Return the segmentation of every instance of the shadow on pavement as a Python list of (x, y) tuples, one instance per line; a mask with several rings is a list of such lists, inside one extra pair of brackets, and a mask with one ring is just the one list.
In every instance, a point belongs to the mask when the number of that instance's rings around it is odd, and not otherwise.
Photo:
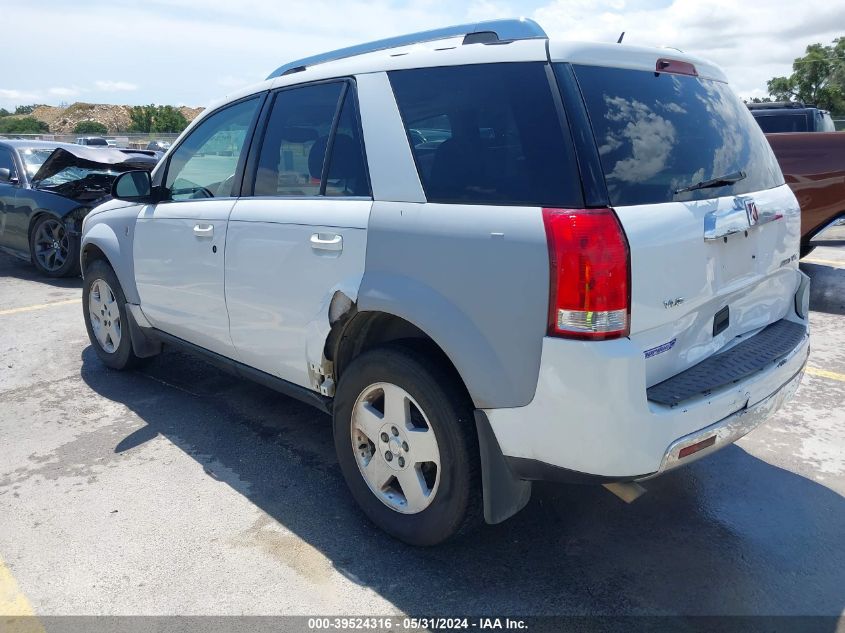
[(80, 276), (63, 278), (53, 278), (40, 274), (33, 264), (8, 254), (4, 253), (0, 253), (0, 276), (7, 277), (13, 277), (22, 280), (34, 282), (59, 288), (82, 288), (82, 279)]
[[(105, 369), (90, 346), (83, 353), (82, 377), (90, 388), (107, 398), (127, 405), (146, 425), (118, 442), (114, 451), (129, 450), (160, 434), (204, 466), (209, 476), (227, 483), (278, 522), (324, 554), (333, 567), (352, 581), (373, 589), (403, 612), (420, 615), (477, 614), (841, 614), (845, 605), (843, 529), (845, 525), (845, 498), (822, 485), (761, 461), (736, 446), (648, 484), (649, 493), (630, 506), (598, 487), (536, 485), (531, 503), (521, 514), (499, 526), (487, 526), (470, 538), (433, 549), (413, 549), (389, 538), (372, 526), (351, 500), (334, 459), (329, 417), (285, 396), (229, 376), (182, 353), (168, 351), (139, 372), (119, 373)], [(255, 544), (294, 569), (301, 564), (285, 542), (267, 543), (275, 535), (256, 525)]]

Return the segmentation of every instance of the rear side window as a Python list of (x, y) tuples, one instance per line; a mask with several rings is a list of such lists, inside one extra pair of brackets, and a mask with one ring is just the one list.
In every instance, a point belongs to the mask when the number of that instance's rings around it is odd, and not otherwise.
[[(768, 142), (746, 106), (725, 83), (692, 76), (646, 71), (575, 65), (574, 69), (586, 104), (600, 156), (611, 203), (618, 206), (695, 200), (742, 194), (777, 187), (785, 182)], [(675, 191), (704, 181), (732, 175), (743, 171), (746, 177), (732, 184), (680, 193)]]
[(583, 199), (571, 140), (562, 127), (543, 63), (503, 63), (393, 71), (389, 76), (412, 148), (418, 172), (428, 201), (447, 203), (580, 207)]
[(755, 118), (762, 130), (766, 133), (801, 132), (808, 132), (808, 126), (807, 115), (801, 111), (800, 113), (756, 114)]

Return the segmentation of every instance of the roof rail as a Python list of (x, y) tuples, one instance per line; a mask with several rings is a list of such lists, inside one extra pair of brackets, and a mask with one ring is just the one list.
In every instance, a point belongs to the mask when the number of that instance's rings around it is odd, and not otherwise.
[(307, 67), (320, 64), (387, 49), (460, 36), (465, 36), (463, 44), (499, 42), (530, 39), (546, 39), (547, 35), (540, 25), (528, 18), (490, 20), (452, 26), (394, 37), (348, 47), (298, 60), (282, 65), (269, 75), (267, 79), (302, 71)]

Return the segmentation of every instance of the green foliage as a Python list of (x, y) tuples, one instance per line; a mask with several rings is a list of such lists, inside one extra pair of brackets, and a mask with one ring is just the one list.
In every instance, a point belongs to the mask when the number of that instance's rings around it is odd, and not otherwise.
[(156, 108), (155, 104), (147, 106), (134, 106), (130, 112), (130, 119), (131, 121), (129, 131), (134, 132), (142, 132), (147, 133), (151, 131)]
[(18, 133), (22, 134), (47, 132), (49, 129), (47, 124), (32, 117), (13, 118), (3, 117), (0, 121), (0, 133)]
[(158, 106), (151, 104), (146, 106), (134, 106), (130, 112), (130, 131), (147, 133), (152, 132), (182, 132), (188, 123), (184, 116), (173, 106)]
[(753, 97), (751, 100), (752, 103), (769, 103), (774, 102), (772, 101), (774, 100), (769, 97), (759, 98), (761, 97)]
[(81, 121), (74, 127), (73, 132), (79, 134), (96, 134), (103, 135), (108, 133), (106, 126), (99, 122), (88, 120)]
[(0, 108), (0, 118), (7, 116), (8, 116), (12, 113), (10, 112), (4, 108)]
[(172, 106), (159, 106), (154, 117), (152, 131), (162, 133), (178, 133), (182, 131), (187, 127), (188, 123), (185, 117), (176, 109)]
[(33, 104), (31, 105), (25, 105), (17, 106), (15, 110), (14, 114), (19, 115), (28, 115), (32, 113), (40, 104)]
[(794, 60), (792, 74), (787, 77), (774, 77), (767, 82), (768, 93), (776, 100), (784, 101), (797, 100), (816, 105), (821, 108), (829, 110), (834, 114), (845, 114), (845, 38), (839, 37), (832, 44), (826, 46), (818, 43), (807, 46), (805, 55)]

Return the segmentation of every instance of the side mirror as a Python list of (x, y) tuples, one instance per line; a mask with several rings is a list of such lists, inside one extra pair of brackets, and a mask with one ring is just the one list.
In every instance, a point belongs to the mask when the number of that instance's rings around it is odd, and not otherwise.
[(12, 178), (10, 169), (6, 168), (0, 168), (0, 182), (12, 183)]
[(113, 198), (133, 202), (153, 202), (151, 175), (146, 171), (137, 170), (123, 173), (114, 180), (111, 194)]

